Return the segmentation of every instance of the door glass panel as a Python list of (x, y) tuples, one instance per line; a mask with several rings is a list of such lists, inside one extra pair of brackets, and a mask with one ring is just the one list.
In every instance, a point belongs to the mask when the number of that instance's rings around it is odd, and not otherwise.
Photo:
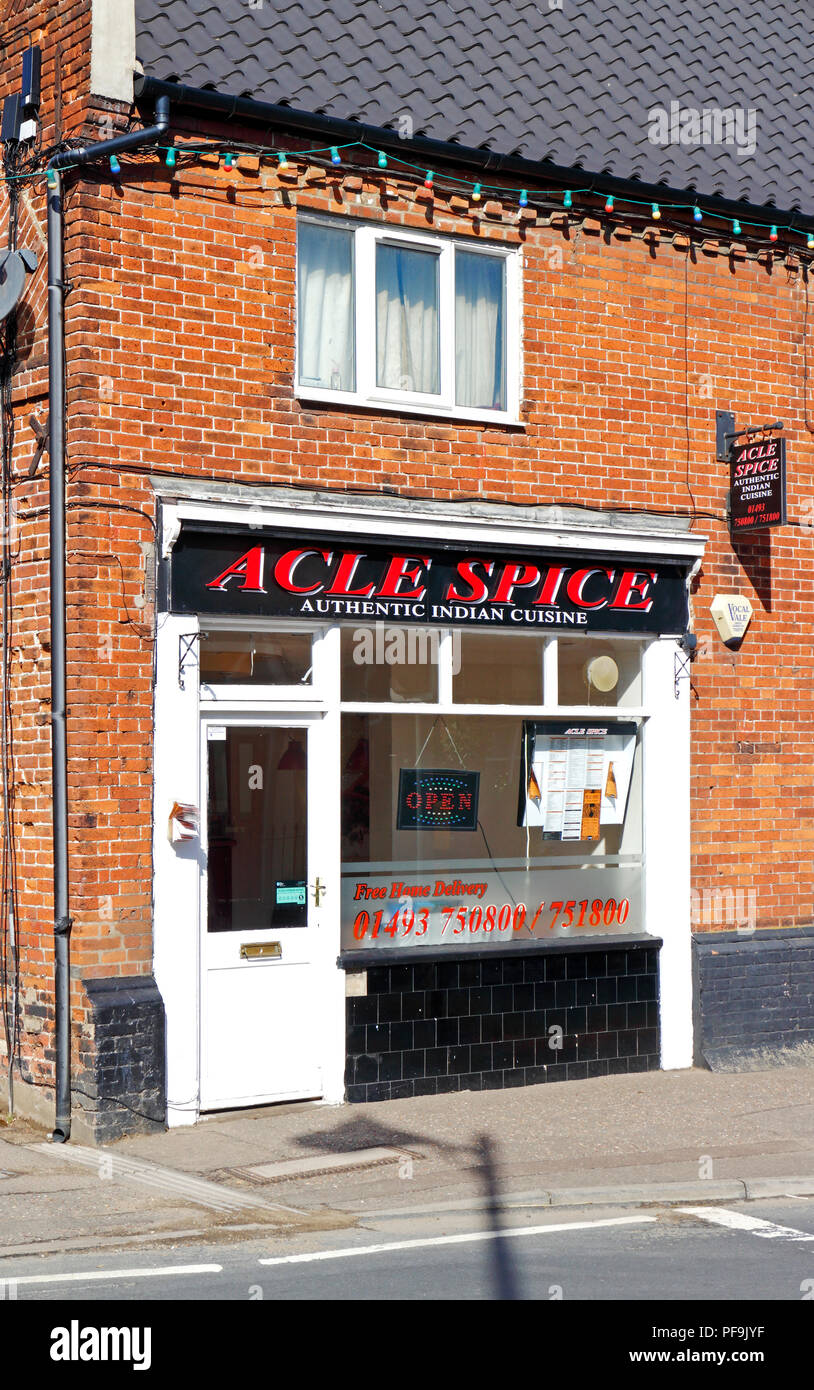
[(216, 630), (205, 630), (201, 632), (200, 653), (200, 679), (205, 684), (259, 684), (306, 685), (312, 682), (311, 647), (311, 634), (294, 632), (256, 633), (241, 631), (227, 632)]
[(261, 930), (307, 926), (307, 734), (302, 728), (219, 727), (208, 730), (208, 929), (214, 932)]

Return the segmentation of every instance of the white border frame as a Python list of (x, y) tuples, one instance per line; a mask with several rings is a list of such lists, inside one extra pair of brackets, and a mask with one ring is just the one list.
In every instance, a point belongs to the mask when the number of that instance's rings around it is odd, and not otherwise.
[[(154, 972), (166, 1009), (168, 1122), (171, 1126), (194, 1123), (198, 1115), (200, 848), (196, 840), (172, 848), (167, 838), (167, 816), (174, 799), (198, 804), (200, 707), (196, 651), (186, 664), (183, 690), (178, 679), (179, 638), (199, 631), (198, 617), (160, 613), (157, 620), (154, 767)], [(661, 1063), (665, 1069), (692, 1066), (692, 1002), (690, 904), (690, 718), (689, 681), (675, 679), (677, 661), (685, 659), (676, 636), (652, 640), (645, 648), (643, 663), (643, 707), (556, 707), (569, 715), (644, 716), (645, 918), (664, 943), (660, 956)], [(293, 496), (266, 504), (184, 500), (163, 502), (161, 552), (168, 556), (183, 522), (206, 521), (232, 526), (331, 531), (338, 535), (444, 541), (472, 545), (485, 542), (505, 547), (533, 545), (548, 552), (562, 550), (625, 555), (643, 562), (669, 554), (695, 565), (704, 553), (705, 536), (642, 527), (545, 525), (533, 518), (457, 516), (409, 503), (361, 505), (352, 497)], [(337, 750), (325, 765), (326, 793), (339, 806), (339, 625), (323, 628), (326, 679), (322, 689), (327, 746)], [(327, 975), (326, 1048), (332, 1055), (324, 1100), (337, 1104), (344, 1096), (344, 972), (332, 965)], [(336, 890), (336, 921), (326, 959), (339, 956), (339, 836), (323, 860)], [(293, 715), (307, 703), (262, 699), (252, 691), (253, 711)], [(670, 814), (648, 812), (648, 807), (661, 807), (669, 796)], [(209, 708), (230, 708), (226, 699), (207, 702)], [(247, 700), (232, 703), (247, 717)], [(476, 706), (471, 711), (483, 714), (496, 707)], [(548, 701), (539, 712), (552, 713)]]

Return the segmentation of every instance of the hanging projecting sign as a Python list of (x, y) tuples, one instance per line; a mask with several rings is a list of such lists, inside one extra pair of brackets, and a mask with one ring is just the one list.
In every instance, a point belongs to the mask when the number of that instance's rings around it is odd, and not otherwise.
[(437, 829), (472, 831), (477, 828), (478, 808), (479, 772), (439, 769), (400, 769), (397, 818), (397, 828), (410, 830)]
[(754, 439), (745, 443), (733, 446), (730, 457), (731, 532), (736, 533), (786, 524), (786, 466), (785, 439), (773, 437), (758, 441)]
[(341, 537), (196, 526), (183, 526), (170, 560), (169, 603), (172, 612), (324, 620), (361, 619), (504, 628), (569, 628), (585, 631), (622, 631), (640, 634), (683, 634), (687, 627), (686, 560), (641, 561), (625, 558), (481, 547), (463, 550), (432, 545), (356, 541)]

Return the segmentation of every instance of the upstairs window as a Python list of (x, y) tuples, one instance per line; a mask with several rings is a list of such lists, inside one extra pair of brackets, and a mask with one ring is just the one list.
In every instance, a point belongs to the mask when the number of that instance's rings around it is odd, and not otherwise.
[(326, 218), (302, 217), (298, 229), (298, 394), (302, 397), (462, 418), (516, 420), (519, 378), (518, 251), (410, 233), (363, 223), (351, 228)]

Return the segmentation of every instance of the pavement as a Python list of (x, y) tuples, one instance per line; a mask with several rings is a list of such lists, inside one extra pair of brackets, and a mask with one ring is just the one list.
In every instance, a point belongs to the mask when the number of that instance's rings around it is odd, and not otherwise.
[(0, 1124), (0, 1259), (54, 1251), (147, 1248), (274, 1232), (277, 1237), (355, 1227), (366, 1218), (484, 1210), (744, 1201), (814, 1194), (814, 1067), (778, 1067), (761, 1072), (721, 1073), (689, 1069), (355, 1105), (300, 1104), (210, 1114), (196, 1126), (124, 1139), (104, 1148), (51, 1144), (47, 1134), (19, 1118)]

